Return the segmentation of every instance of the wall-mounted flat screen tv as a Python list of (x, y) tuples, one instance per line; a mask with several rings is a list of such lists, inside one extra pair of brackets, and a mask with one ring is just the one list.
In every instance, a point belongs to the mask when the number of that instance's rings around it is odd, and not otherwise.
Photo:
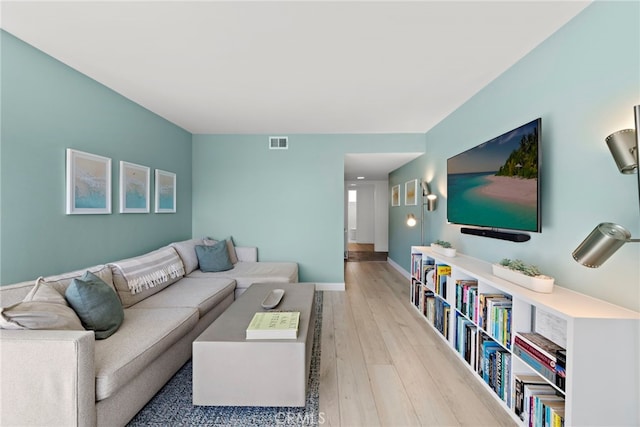
[(537, 232), (541, 231), (540, 198), (540, 167), (541, 152), (540, 147), (541, 119), (539, 118), (448, 159), (447, 164), (447, 218), (450, 223), (504, 229)]

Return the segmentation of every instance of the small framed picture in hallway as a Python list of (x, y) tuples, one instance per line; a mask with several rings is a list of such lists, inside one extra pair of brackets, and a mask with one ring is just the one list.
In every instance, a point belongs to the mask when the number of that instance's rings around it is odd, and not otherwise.
[(391, 206), (400, 206), (400, 184), (393, 186), (391, 192)]
[(405, 183), (405, 206), (413, 206), (417, 205), (417, 190), (418, 180), (414, 179)]

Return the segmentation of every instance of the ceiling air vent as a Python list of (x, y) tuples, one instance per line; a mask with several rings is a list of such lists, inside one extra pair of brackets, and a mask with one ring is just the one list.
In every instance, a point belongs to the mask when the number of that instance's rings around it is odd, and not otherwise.
[(288, 149), (288, 137), (269, 137), (269, 148), (272, 149)]

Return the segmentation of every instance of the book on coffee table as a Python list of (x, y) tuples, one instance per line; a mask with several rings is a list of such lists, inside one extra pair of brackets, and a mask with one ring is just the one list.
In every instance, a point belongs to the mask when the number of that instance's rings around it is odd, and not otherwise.
[(256, 312), (246, 330), (246, 339), (296, 339), (298, 331), (300, 312)]

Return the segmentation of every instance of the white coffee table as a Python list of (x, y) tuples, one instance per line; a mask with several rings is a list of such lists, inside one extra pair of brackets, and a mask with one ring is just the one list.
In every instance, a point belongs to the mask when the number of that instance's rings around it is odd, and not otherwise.
[[(306, 283), (253, 284), (217, 319), (193, 342), (193, 405), (232, 406), (305, 406), (307, 381), (309, 373), (315, 321), (315, 285)], [(262, 310), (261, 303), (272, 289), (283, 289), (286, 293), (275, 310), (301, 312), (297, 339), (269, 340), (245, 340), (246, 328), (255, 313)]]

